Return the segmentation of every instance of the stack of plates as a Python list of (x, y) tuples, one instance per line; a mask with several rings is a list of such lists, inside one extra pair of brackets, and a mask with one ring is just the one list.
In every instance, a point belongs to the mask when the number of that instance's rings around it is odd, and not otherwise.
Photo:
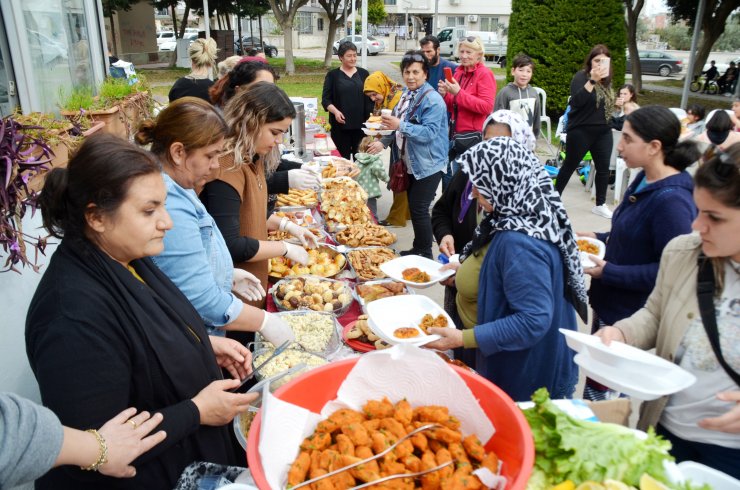
[[(451, 270), (440, 271), (442, 264), (427, 258), (415, 255), (407, 255), (384, 263), (379, 266), (382, 272), (391, 278), (397, 281), (402, 282), (413, 288), (423, 289), (431, 286), (454, 275), (455, 271)], [(426, 282), (420, 283), (407, 280), (403, 278), (403, 271), (410, 268), (416, 268), (430, 275), (430, 280)]]
[(606, 346), (598, 337), (560, 328), (569, 347), (578, 352), (574, 359), (587, 376), (608, 387), (635, 398), (643, 400), (652, 400), (681, 391), (695, 383), (696, 377), (675, 364), (640, 349), (615, 341)]

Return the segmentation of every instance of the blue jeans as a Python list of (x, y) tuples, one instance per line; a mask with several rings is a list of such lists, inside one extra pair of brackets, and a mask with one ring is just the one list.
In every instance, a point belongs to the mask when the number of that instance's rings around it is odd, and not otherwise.
[(408, 190), (408, 198), (412, 224), (414, 232), (414, 238), (412, 248), (417, 254), (432, 257), (432, 248), (433, 238), (430, 213), (429, 208), (434, 198), (443, 173), (440, 171), (419, 180), (410, 174), (410, 184)]
[(691, 441), (682, 439), (675, 435), (659, 424), (658, 424), (655, 432), (672, 443), (671, 455), (675, 457), (677, 463), (688, 460), (697, 462), (723, 472), (737, 479), (740, 479), (740, 449), (727, 448), (722, 446)]

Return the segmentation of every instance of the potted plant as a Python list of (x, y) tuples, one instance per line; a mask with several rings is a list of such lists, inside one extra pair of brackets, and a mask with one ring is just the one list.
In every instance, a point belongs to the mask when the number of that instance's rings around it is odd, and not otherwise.
[[(23, 231), (22, 220), (28, 209), (35, 210), (37, 193), (29, 188), (28, 183), (35, 176), (48, 169), (51, 158), (51, 150), (44, 140), (31, 134), (29, 130), (37, 130), (41, 128), (25, 126), (8, 116), (0, 121), (0, 178), (3, 183), (0, 187), (0, 242), (4, 254), (7, 258), (0, 268), (4, 272), (10, 270), (20, 272), (18, 266), (28, 266), (38, 273), (38, 253), (44, 253), (47, 242), (45, 237), (33, 237)], [(28, 257), (28, 245), (34, 247), (35, 253), (33, 260)]]

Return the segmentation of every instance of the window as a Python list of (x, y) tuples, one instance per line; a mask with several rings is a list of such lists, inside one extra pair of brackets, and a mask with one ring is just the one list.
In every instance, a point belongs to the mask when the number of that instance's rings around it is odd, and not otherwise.
[(447, 19), (447, 26), (465, 26), (465, 16), (448, 16)]
[(499, 22), (499, 17), (480, 16), (479, 20), (480, 24), (480, 31), (488, 31), (493, 32), (497, 31)]
[(384, 5), (389, 5), (393, 6), (397, 5), (397, 0), (384, 0)]
[(320, 17), (317, 20), (317, 30), (319, 31), (323, 31), (324, 29), (324, 19)]
[(297, 31), (301, 34), (313, 34), (313, 25), (312, 23), (313, 17), (311, 12), (297, 12), (295, 19), (295, 24)]

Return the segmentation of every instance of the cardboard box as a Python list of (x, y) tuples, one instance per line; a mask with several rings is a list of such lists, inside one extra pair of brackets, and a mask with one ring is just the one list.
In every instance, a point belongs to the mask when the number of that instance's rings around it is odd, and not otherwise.
[(613, 423), (625, 426), (628, 426), (631, 413), (631, 403), (629, 399), (625, 398), (593, 402), (586, 402), (598, 419), (599, 421)]

